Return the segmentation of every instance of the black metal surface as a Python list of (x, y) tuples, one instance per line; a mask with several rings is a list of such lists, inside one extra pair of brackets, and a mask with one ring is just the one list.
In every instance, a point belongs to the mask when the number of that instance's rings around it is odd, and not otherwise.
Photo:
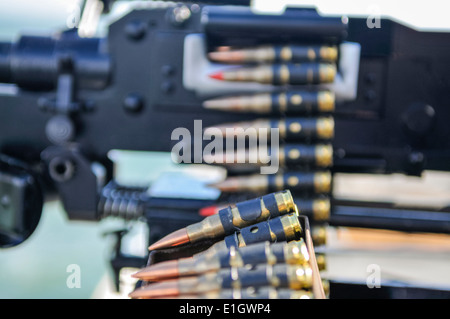
[[(362, 49), (357, 101), (339, 105), (335, 116), (336, 132), (334, 142), (336, 156), (334, 170), (338, 171), (387, 173), (396, 172), (420, 174), (423, 169), (450, 170), (450, 148), (448, 120), (450, 116), (446, 103), (450, 99), (448, 76), (449, 69), (450, 35), (445, 33), (418, 32), (384, 19), (382, 29), (368, 29), (364, 19), (350, 18), (347, 40), (360, 42)], [(155, 151), (169, 151), (176, 142), (171, 140), (171, 132), (177, 127), (184, 127), (192, 131), (194, 119), (203, 119), (203, 127), (256, 118), (248, 114), (231, 114), (201, 109), (202, 100), (182, 86), (183, 41), (186, 34), (201, 32), (200, 13), (192, 12), (191, 18), (181, 27), (175, 27), (165, 18), (164, 9), (134, 11), (110, 26), (107, 42), (107, 51), (113, 65), (109, 86), (99, 91), (84, 89), (78, 85), (74, 99), (90, 106), (91, 112), (79, 112), (73, 120), (78, 128), (73, 141), (82, 146), (83, 151), (89, 159), (106, 157), (107, 152), (112, 149), (121, 149)], [(0, 149), (6, 153), (28, 161), (38, 161), (40, 152), (51, 144), (45, 133), (45, 126), (52, 115), (37, 108), (39, 100), (53, 96), (53, 92), (22, 91), (15, 95), (1, 95), (0, 115), (3, 120), (0, 129)], [(417, 138), (410, 114), (418, 102), (433, 108), (432, 122), (421, 136)], [(139, 23), (144, 25), (144, 34), (137, 39), (129, 36), (126, 31), (128, 24)], [(53, 87), (57, 70), (52, 62), (49, 67), (48, 86)], [(35, 84), (31, 77), (20, 76), (20, 83)], [(81, 48), (87, 39), (78, 39)], [(41, 45), (29, 46), (28, 51)], [(15, 125), (20, 118), (22, 126)]]
[[(7, 212), (10, 216), (21, 215), (14, 227), (0, 229), (1, 246), (21, 243), (37, 225), (43, 200), (41, 191), (57, 193), (62, 200), (70, 219), (97, 220), (103, 216), (115, 215), (126, 218), (145, 217), (151, 228), (150, 244), (171, 232), (201, 220), (198, 210), (215, 202), (141, 197), (143, 190), (121, 190), (116, 194), (101, 194), (101, 185), (91, 169), (92, 162), (100, 162), (106, 169), (106, 182), (113, 180), (112, 165), (106, 154), (113, 149), (169, 152), (177, 141), (172, 141), (171, 135), (174, 128), (183, 127), (193, 132), (194, 120), (201, 119), (204, 127), (230, 122), (250, 120), (260, 116), (219, 112), (202, 109), (202, 99), (183, 86), (183, 56), (185, 35), (196, 33), (205, 34), (207, 49), (217, 46), (307, 42), (338, 43), (344, 40), (361, 43), (361, 53), (357, 99), (352, 102), (340, 103), (335, 114), (334, 172), (399, 173), (418, 175), (425, 169), (450, 171), (450, 109), (447, 104), (450, 99), (450, 33), (419, 32), (383, 18), (381, 28), (368, 28), (364, 18), (349, 18), (347, 26), (339, 17), (320, 17), (310, 9), (288, 9), (283, 16), (255, 15), (247, 8), (208, 7), (194, 12), (181, 23), (174, 21), (172, 9), (145, 9), (133, 11), (112, 24), (105, 39), (78, 38), (74, 30), (55, 37), (22, 36), (16, 44), (0, 43), (0, 83), (15, 83), (17, 93), (0, 94), (0, 152), (24, 162), (27, 169), (15, 167), (17, 160), (2, 162), (0, 178), (3, 184), (12, 175), (24, 183), (12, 189), (14, 213)], [(450, 213), (386, 207), (344, 205), (334, 205), (330, 225), (392, 229), (407, 231), (450, 232)], [(332, 283), (331, 298), (449, 298), (448, 292), (399, 286), (385, 286), (376, 290), (347, 283)], [(160, 261), (171, 257), (192, 255), (192, 249), (202, 250), (213, 242), (205, 242), (186, 251), (181, 247), (151, 254), (149, 261)], [(111, 263), (116, 271), (126, 265), (142, 266), (143, 260), (120, 255), (120, 234), (118, 234), (117, 254)], [(29, 181), (34, 176), (42, 177), (46, 184), (40, 187)], [(230, 196), (220, 200), (235, 202), (243, 198)], [(2, 197), (1, 206), (12, 204)], [(112, 1), (104, 1), (106, 13)], [(248, 5), (248, 1), (237, 1), (230, 2)]]
[[(447, 123), (450, 118), (449, 109), (445, 106), (449, 96), (449, 70), (448, 55), (450, 51), (449, 33), (419, 32), (389, 20), (382, 20), (382, 28), (368, 29), (364, 19), (349, 19), (349, 33), (348, 40), (361, 43), (361, 61), (358, 86), (358, 96), (356, 101), (338, 106), (336, 118), (336, 133), (334, 144), (340, 155), (335, 162), (336, 170), (347, 171), (364, 171), (371, 167), (374, 172), (400, 172), (420, 175), (422, 169), (449, 170), (449, 141), (447, 137), (450, 132)], [(434, 110), (433, 123), (419, 138), (409, 127), (414, 126), (409, 115), (417, 104), (430, 106)], [(427, 123), (430, 119), (423, 118)]]
[(229, 46), (251, 46), (263, 43), (284, 43), (295, 42), (326, 43), (339, 43), (347, 37), (347, 26), (340, 17), (321, 17), (314, 9), (306, 8), (288, 8), (281, 14), (268, 14), (260, 15), (256, 14), (249, 8), (227, 8), (210, 6), (206, 6), (204, 11), (207, 18), (204, 26), (209, 46), (231, 45)]
[(387, 204), (364, 202), (342, 201), (333, 200), (332, 209), (329, 224), (332, 226), (341, 226), (385, 229), (412, 232), (450, 233), (450, 212), (447, 210), (422, 209), (410, 207), (401, 207)]
[(122, 251), (122, 242), (123, 236), (127, 234), (128, 230), (126, 229), (120, 229), (118, 230), (103, 234), (106, 235), (115, 236), (114, 250), (110, 260), (110, 264), (113, 271), (113, 279), (116, 291), (120, 291), (120, 273), (123, 268), (130, 267), (137, 268), (141, 268), (145, 266), (148, 258), (135, 256), (124, 254)]
[[(2, 44), (2, 71), (1, 82), (14, 83), (27, 90), (50, 90), (55, 88), (58, 75), (67, 72), (73, 73), (80, 88), (93, 89), (104, 89), (108, 84), (110, 75), (112, 71), (110, 57), (105, 53), (104, 39), (88, 38), (80, 39), (74, 30), (61, 33), (58, 38), (39, 36), (23, 36), (8, 49), (8, 44)], [(8, 60), (9, 68), (6, 72)]]
[(96, 221), (99, 219), (97, 207), (99, 198), (99, 187), (98, 179), (92, 170), (90, 162), (76, 149), (68, 149), (56, 146), (45, 149), (42, 153), (42, 158), (48, 169), (47, 173), (53, 182), (61, 198), (69, 218), (75, 220), (87, 220)]
[(25, 163), (21, 163), (5, 156), (0, 154), (0, 248), (10, 247), (20, 244), (32, 234), (38, 225), (41, 215), (44, 200), (44, 196), (42, 192), (42, 185), (40, 184), (39, 177), (32, 173)]

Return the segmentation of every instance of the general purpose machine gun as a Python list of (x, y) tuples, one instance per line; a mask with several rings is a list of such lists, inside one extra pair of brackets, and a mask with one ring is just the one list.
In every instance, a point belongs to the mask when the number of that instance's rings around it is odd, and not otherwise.
[[(390, 204), (340, 200), (333, 197), (332, 176), (336, 173), (402, 174), (420, 176), (424, 170), (450, 171), (449, 109), (450, 33), (418, 31), (388, 19), (380, 19), (381, 28), (370, 26), (367, 18), (320, 15), (315, 9), (290, 7), (280, 14), (257, 14), (243, 1), (210, 4), (206, 2), (151, 2), (144, 2), (110, 25), (106, 37), (81, 37), (78, 29), (69, 29), (50, 36), (22, 36), (14, 43), (0, 42), (0, 243), (2, 247), (18, 245), (28, 238), (38, 224), (44, 201), (55, 197), (61, 200), (70, 220), (98, 221), (111, 215), (129, 219), (146, 217), (152, 232), (151, 243), (175, 230), (200, 220), (198, 210), (208, 206), (248, 199), (259, 193), (290, 189), (310, 219), (314, 220), (314, 199), (322, 199), (321, 220), (336, 226), (351, 226), (425, 232), (448, 233), (450, 229), (450, 207), (435, 209), (394, 206)], [(189, 152), (176, 153), (189, 163), (216, 164), (195, 152), (204, 150), (207, 140), (196, 146), (195, 133), (226, 123), (245, 128), (277, 128), (280, 133), (278, 160), (281, 170), (275, 174), (259, 174), (260, 165), (225, 165), (230, 178), (257, 179), (249, 187), (237, 181), (231, 189), (222, 185), (220, 198), (212, 200), (178, 198), (170, 200), (151, 196), (145, 188), (120, 185), (115, 181), (114, 164), (107, 155), (112, 150), (172, 152), (180, 147), (180, 135), (173, 136), (177, 127), (189, 132)], [(111, 1), (103, 1), (103, 9), (106, 14)], [(321, 180), (305, 175), (322, 173)], [(273, 150), (267, 155), (275, 159)], [(247, 146), (252, 140), (246, 135)]]

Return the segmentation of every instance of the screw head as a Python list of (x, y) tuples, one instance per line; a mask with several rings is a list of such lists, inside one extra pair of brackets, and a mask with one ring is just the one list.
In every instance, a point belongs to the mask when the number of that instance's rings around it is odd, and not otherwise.
[(47, 137), (52, 143), (57, 144), (62, 144), (69, 141), (73, 139), (75, 135), (75, 127), (71, 119), (64, 115), (55, 115), (47, 122), (45, 130)]
[(91, 112), (95, 110), (95, 102), (92, 100), (87, 100), (84, 102), (83, 109), (83, 110), (87, 112)]
[(376, 81), (376, 75), (374, 73), (370, 72), (370, 73), (365, 74), (364, 79), (366, 82), (366, 83), (370, 84), (374, 84)]
[(171, 65), (170, 65), (166, 64), (168, 65), (163, 65), (161, 68), (161, 73), (166, 76), (170, 76), (175, 74), (175, 67)]
[(11, 202), (10, 196), (6, 194), (1, 197), (0, 202), (1, 206), (6, 209), (10, 206)]
[(433, 129), (436, 119), (436, 113), (433, 107), (425, 103), (416, 102), (412, 104), (407, 108), (405, 112), (401, 114), (401, 119), (406, 130), (407, 134), (416, 138), (425, 137)]
[(366, 90), (365, 94), (364, 92), (364, 97), (366, 101), (370, 102), (375, 100), (377, 96), (376, 92), (374, 90), (370, 89), (368, 90)]
[(419, 152), (411, 152), (409, 155), (409, 162), (412, 164), (418, 164), (423, 163), (424, 159), (425, 159), (423, 153)]
[(133, 40), (139, 40), (143, 38), (146, 33), (146, 24), (143, 22), (138, 20), (134, 20), (127, 23), (125, 27), (125, 32), (128, 37), (129, 38)]
[(127, 112), (136, 113), (142, 110), (144, 104), (142, 98), (139, 94), (135, 93), (129, 93), (125, 98), (123, 102), (124, 107)]
[(174, 83), (172, 81), (166, 80), (168, 81), (164, 81), (161, 85), (161, 90), (166, 94), (171, 94), (175, 89)]

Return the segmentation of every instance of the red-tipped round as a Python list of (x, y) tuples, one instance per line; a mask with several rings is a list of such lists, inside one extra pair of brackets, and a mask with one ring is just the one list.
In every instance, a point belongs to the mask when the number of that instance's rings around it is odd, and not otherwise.
[(222, 71), (218, 71), (220, 72), (216, 72), (208, 75), (210, 76), (208, 77), (219, 80), (224, 80), (224, 76)]
[(207, 207), (201, 208), (199, 211), (199, 215), (203, 217), (207, 217), (216, 214), (220, 209), (216, 206), (209, 206)]

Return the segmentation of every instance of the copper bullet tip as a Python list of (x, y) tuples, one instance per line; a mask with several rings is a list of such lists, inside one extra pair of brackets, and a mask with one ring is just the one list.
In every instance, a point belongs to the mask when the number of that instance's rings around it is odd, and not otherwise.
[(172, 247), (177, 246), (184, 244), (191, 242), (190, 241), (187, 231), (185, 228), (176, 231), (164, 237), (150, 246), (148, 249), (150, 250), (154, 250)]
[(245, 59), (245, 54), (241, 51), (233, 51), (227, 50), (229, 51), (210, 52), (208, 55), (209, 59), (213, 61), (225, 63), (239, 63), (244, 61)]
[(235, 191), (238, 189), (239, 189), (240, 184), (238, 179), (233, 178), (229, 178), (223, 181), (211, 184), (208, 184), (209, 187), (215, 188), (220, 190), (221, 191), (226, 192), (230, 192)]
[(140, 279), (146, 281), (159, 281), (168, 279), (172, 278), (176, 278), (179, 276), (178, 265), (178, 260), (171, 260), (167, 261), (161, 262), (147, 267), (132, 275), (132, 277)]
[(167, 297), (174, 296), (178, 296), (179, 294), (178, 284), (176, 280), (167, 281), (158, 283), (151, 284), (147, 286), (139, 288), (129, 294), (129, 297), (135, 299), (148, 298)]
[(227, 55), (223, 53), (228, 51), (221, 51), (217, 52), (217, 51), (215, 52), (209, 52), (208, 55), (209, 59), (213, 60), (214, 61), (223, 61), (226, 56)]

